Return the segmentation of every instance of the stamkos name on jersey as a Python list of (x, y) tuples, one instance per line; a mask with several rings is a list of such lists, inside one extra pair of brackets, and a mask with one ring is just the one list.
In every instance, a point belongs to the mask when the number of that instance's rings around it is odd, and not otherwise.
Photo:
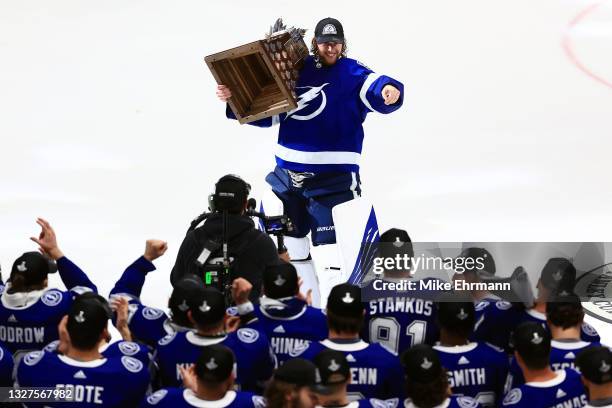
[(393, 312), (410, 313), (415, 313), (420, 315), (431, 316), (433, 311), (434, 305), (433, 301), (409, 297), (398, 296), (396, 297), (391, 297), (369, 301), (369, 313), (372, 315), (379, 313), (389, 313)]
[(488, 291), (511, 291), (511, 284), (508, 282), (467, 282), (463, 280), (456, 280), (452, 282), (446, 282), (438, 280), (421, 280), (417, 281), (405, 280), (394, 282), (388, 282), (381, 279), (376, 279), (373, 283), (373, 288), (378, 291), (396, 290), (397, 291), (417, 290), (426, 291), (473, 291), (477, 290)]

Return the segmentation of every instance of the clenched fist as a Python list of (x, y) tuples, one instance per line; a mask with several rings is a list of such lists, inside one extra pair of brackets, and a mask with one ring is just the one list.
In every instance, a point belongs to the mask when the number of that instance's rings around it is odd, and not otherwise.
[(168, 248), (167, 243), (164, 241), (156, 239), (151, 239), (146, 241), (146, 245), (145, 249), (144, 258), (151, 262), (156, 259), (160, 257), (165, 253)]
[(230, 90), (227, 86), (223, 85), (218, 85), (217, 88), (216, 94), (219, 99), (223, 102), (227, 102), (228, 99), (231, 98), (232, 94)]
[(383, 89), (381, 94), (384, 100), (385, 105), (391, 105), (397, 102), (400, 96), (400, 92), (398, 89), (391, 85), (386, 85)]

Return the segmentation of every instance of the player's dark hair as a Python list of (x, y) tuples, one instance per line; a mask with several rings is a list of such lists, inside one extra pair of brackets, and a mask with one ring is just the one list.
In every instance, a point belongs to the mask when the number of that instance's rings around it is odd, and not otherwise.
[(364, 318), (363, 314), (354, 317), (340, 316), (332, 312), (328, 309), (326, 314), (327, 320), (327, 324), (328, 328), (337, 332), (342, 333), (359, 333), (363, 326)]
[(405, 383), (406, 394), (408, 398), (410, 398), (415, 405), (421, 408), (432, 408), (442, 404), (448, 396), (448, 375), (446, 369), (442, 368), (441, 372), (435, 379), (430, 382), (426, 383), (415, 381), (413, 378), (407, 377)]
[[(290, 407), (292, 408), (297, 406), (296, 395), (300, 388), (300, 386), (282, 381), (273, 379), (273, 380), (269, 382), (264, 391), (264, 397), (266, 401), (266, 408), (281, 408)], [(290, 394), (291, 398), (287, 398), (288, 394)]]
[(71, 343), (76, 349), (81, 350), (90, 350), (96, 346), (100, 340), (100, 336), (102, 335), (102, 331), (97, 333), (91, 330), (71, 330), (68, 328)]
[[(318, 48), (317, 43), (315, 38), (313, 38), (311, 43), (311, 47), (310, 51), (313, 56), (316, 57), (319, 55), (318, 52)], [(347, 57), (347, 50), (348, 50), (346, 38), (345, 37), (343, 44), (341, 55), (343, 58)]]
[(584, 311), (578, 297), (574, 296), (559, 297), (547, 302), (546, 316), (548, 321), (554, 326), (566, 329), (580, 325), (583, 321), (584, 317)]
[(46, 287), (45, 282), (46, 277), (38, 282), (33, 282), (28, 285), (26, 281), (26, 276), (19, 274), (14, 274), (10, 279), (10, 286), (7, 293), (16, 293), (27, 292), (44, 289)]

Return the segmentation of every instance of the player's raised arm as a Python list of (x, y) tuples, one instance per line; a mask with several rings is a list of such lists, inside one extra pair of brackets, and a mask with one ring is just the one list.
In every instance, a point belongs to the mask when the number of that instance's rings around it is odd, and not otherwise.
[(109, 294), (110, 298), (114, 295), (127, 295), (130, 297), (139, 298), (144, 284), (147, 273), (155, 270), (155, 266), (152, 261), (162, 256), (168, 248), (167, 243), (161, 240), (151, 239), (146, 241), (145, 251), (143, 255), (127, 267)]
[(402, 83), (388, 76), (375, 73), (363, 65), (363, 72), (359, 73), (365, 78), (359, 91), (359, 98), (368, 111), (375, 111), (380, 113), (387, 114), (395, 111), (401, 107), (403, 103), (403, 99), (404, 87)]

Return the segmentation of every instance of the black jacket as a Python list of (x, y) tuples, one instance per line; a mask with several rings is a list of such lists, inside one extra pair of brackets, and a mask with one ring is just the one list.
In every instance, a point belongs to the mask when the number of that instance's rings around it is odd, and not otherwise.
[[(252, 220), (247, 216), (229, 214), (227, 221), (228, 256), (235, 259), (231, 269), (231, 280), (241, 276), (246, 279), (254, 286), (250, 298), (254, 301), (260, 296), (263, 272), (267, 266), (277, 263), (279, 259), (277, 249), (273, 240), (265, 233), (256, 229)], [(217, 240), (220, 244), (222, 236), (222, 215), (217, 213), (209, 216), (201, 227), (187, 233), (179, 250), (176, 261), (171, 273), (170, 280), (173, 285), (184, 275), (191, 273), (202, 276), (202, 272), (196, 263), (196, 260), (204, 248), (204, 244), (209, 240)], [(212, 257), (222, 257), (221, 249), (210, 256)]]

